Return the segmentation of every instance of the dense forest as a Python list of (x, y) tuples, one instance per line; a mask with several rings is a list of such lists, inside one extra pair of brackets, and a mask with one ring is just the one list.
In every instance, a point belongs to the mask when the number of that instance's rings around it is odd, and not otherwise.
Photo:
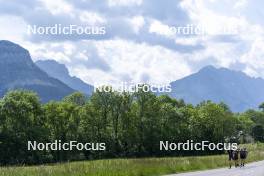
[[(232, 113), (227, 105), (223, 103), (216, 104), (210, 101), (206, 101), (196, 105), (187, 104), (182, 100), (173, 99), (165, 95), (157, 96), (150, 92), (139, 91), (134, 93), (110, 91), (111, 92), (98, 91), (88, 98), (84, 95), (78, 92), (72, 94), (66, 97), (61, 101), (57, 102), (53, 101), (45, 104), (41, 104), (38, 95), (34, 92), (23, 90), (15, 90), (7, 93), (0, 101), (0, 165), (21, 164), (38, 164), (50, 162), (57, 162), (77, 160), (84, 160), (105, 158), (171, 156), (197, 155), (214, 154), (219, 153), (219, 151), (212, 152), (206, 151), (202, 152), (189, 151), (165, 152), (159, 150), (159, 141), (185, 142), (186, 140), (218, 142), (236, 142), (240, 143), (257, 142), (264, 142), (264, 104), (260, 105), (259, 110), (249, 110), (243, 113)], [(27, 144), (29, 140), (43, 142), (52, 142), (57, 139), (65, 142), (73, 140), (80, 142), (102, 142), (106, 143), (106, 151), (27, 151)]]

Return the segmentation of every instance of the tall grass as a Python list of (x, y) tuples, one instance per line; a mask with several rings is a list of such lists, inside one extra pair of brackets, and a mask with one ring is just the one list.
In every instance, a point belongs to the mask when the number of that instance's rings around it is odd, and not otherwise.
[[(199, 170), (205, 170), (215, 168), (224, 167), (228, 167), (227, 155), (217, 155), (213, 156), (193, 157), (156, 158), (134, 159), (123, 159), (101, 160), (92, 161), (76, 162), (60, 164), (50, 165), (37, 166), (25, 167), (4, 167), (0, 168), (0, 176), (155, 176), (167, 174), (185, 172)], [(264, 144), (251, 144), (246, 146), (249, 151), (248, 163), (249, 162), (264, 160)]]

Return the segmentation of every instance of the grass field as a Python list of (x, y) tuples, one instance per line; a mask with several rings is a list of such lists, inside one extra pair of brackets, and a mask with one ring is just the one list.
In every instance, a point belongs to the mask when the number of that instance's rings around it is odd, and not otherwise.
[[(227, 155), (218, 155), (217, 156), (191, 157), (160, 158), (132, 159), (122, 159), (102, 160), (78, 162), (50, 165), (37, 166), (25, 167), (0, 167), (0, 176), (155, 176), (173, 173), (185, 172), (199, 170), (204, 170), (222, 167), (227, 167), (228, 163), (227, 159)], [(249, 151), (249, 155), (248, 162), (264, 160), (264, 144), (255, 144), (253, 145), (246, 145)]]

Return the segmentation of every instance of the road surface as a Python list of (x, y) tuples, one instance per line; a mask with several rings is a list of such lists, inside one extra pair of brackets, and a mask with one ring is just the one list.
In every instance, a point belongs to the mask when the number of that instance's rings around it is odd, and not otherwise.
[(170, 176), (264, 176), (264, 161), (260, 161), (262, 162), (257, 162), (249, 164), (248, 164), (243, 168), (234, 168), (234, 167), (231, 169), (223, 168), (225, 169), (217, 169), (206, 171), (202, 171), (189, 173), (179, 174), (167, 175)]

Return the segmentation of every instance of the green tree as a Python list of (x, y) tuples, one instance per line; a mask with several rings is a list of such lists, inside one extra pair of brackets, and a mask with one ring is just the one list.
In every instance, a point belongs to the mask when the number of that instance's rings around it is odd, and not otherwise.
[(1, 101), (0, 105), (1, 111), (1, 140), (0, 147), (1, 157), (2, 163), (8, 164), (17, 163), (39, 163), (47, 161), (44, 156), (43, 158), (43, 153), (39, 152), (29, 151), (27, 149), (27, 145), (28, 141), (33, 141), (37, 140), (45, 142), (47, 135), (47, 131), (42, 127), (45, 122), (45, 118), (42, 114), (41, 105), (38, 97), (35, 93), (28, 91), (18, 90), (9, 92), (5, 95)]
[(84, 106), (87, 101), (87, 97), (82, 93), (80, 92), (76, 92), (72, 94), (67, 96), (62, 100), (65, 102), (72, 103), (78, 106)]
[(264, 130), (263, 126), (259, 125), (257, 125), (253, 127), (252, 131), (252, 135), (256, 141), (264, 142)]
[[(79, 130), (80, 122), (80, 118), (79, 114), (80, 110), (78, 106), (76, 104), (65, 102), (50, 102), (46, 104), (45, 104), (43, 110), (44, 108), (44, 114), (47, 119), (47, 128), (49, 129), (50, 135), (49, 133), (49, 138), (50, 142), (55, 142), (55, 140), (59, 140), (63, 143), (71, 141), (75, 141), (79, 139), (80, 135), (80, 128)], [(61, 161), (66, 160), (70, 158), (77, 159), (79, 158), (74, 158), (74, 152), (61, 151), (57, 150), (57, 151), (53, 152), (54, 160), (57, 161)]]
[(264, 113), (264, 104), (263, 102), (260, 106), (259, 104), (259, 109), (261, 109)]
[(136, 125), (135, 123), (138, 133), (138, 152), (142, 155), (154, 155), (157, 150), (158, 148), (159, 150), (159, 144), (161, 129), (161, 125), (160, 121), (161, 121), (159, 114), (160, 107), (156, 97), (153, 93), (149, 91), (147, 92), (142, 89), (138, 89), (140, 90), (134, 93), (134, 94), (136, 106)]
[(225, 108), (221, 105), (213, 103), (209, 101), (201, 103), (197, 107), (198, 111), (198, 115), (195, 120), (194, 122), (194, 126), (199, 127), (194, 130), (194, 132), (200, 132), (200, 136), (198, 137), (202, 140), (208, 140), (214, 142), (224, 142), (226, 138), (227, 138), (233, 135), (235, 131), (235, 120), (232, 114)]

